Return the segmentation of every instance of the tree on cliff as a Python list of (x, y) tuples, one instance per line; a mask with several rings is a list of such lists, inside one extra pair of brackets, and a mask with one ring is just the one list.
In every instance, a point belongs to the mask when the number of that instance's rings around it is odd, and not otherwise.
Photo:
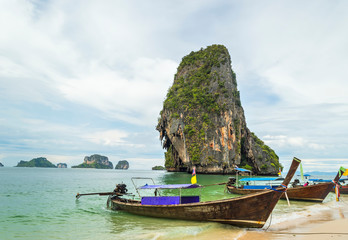
[(226, 47), (219, 45), (213, 45), (196, 52), (192, 52), (183, 58), (174, 77), (174, 82), (168, 91), (156, 128), (160, 133), (160, 137), (165, 153), (165, 167), (170, 171), (192, 171), (192, 167), (196, 166), (197, 172), (206, 173), (232, 173), (235, 166), (247, 168), (257, 174), (276, 174), (281, 166), (278, 157), (272, 149), (267, 146), (253, 133), (247, 127), (243, 109), (241, 105), (240, 94), (237, 88), (236, 76), (231, 67), (230, 56)]
[(43, 157), (38, 157), (40, 158), (35, 158), (29, 161), (25, 161), (21, 160), (17, 165), (16, 167), (36, 167), (51, 168), (55, 168), (57, 167), (45, 158)]
[(83, 163), (76, 166), (72, 166), (72, 168), (87, 168), (106, 169), (113, 169), (113, 164), (108, 159), (108, 157), (97, 154), (96, 154), (89, 156), (85, 156), (84, 161)]

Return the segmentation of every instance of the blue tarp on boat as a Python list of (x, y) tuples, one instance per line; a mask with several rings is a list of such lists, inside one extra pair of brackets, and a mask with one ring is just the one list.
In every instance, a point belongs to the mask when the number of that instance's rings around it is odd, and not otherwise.
[(332, 182), (332, 180), (316, 179), (309, 179), (309, 181), (318, 182)]
[(284, 178), (278, 177), (267, 177), (263, 178), (243, 178), (238, 181), (269, 181), (284, 180)]
[(248, 170), (247, 169), (239, 168), (238, 168), (239, 167), (235, 168), (235, 170), (243, 172), (252, 172)]
[(178, 184), (160, 185), (149, 185), (147, 184), (143, 186), (138, 189), (183, 189), (196, 188), (200, 187), (199, 185), (195, 184)]

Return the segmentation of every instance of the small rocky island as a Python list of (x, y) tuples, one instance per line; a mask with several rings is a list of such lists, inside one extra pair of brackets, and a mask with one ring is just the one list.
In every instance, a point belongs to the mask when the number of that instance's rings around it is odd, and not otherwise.
[(233, 174), (236, 166), (248, 169), (258, 175), (276, 175), (280, 167), (279, 158), (272, 149), (248, 129), (240, 97), (240, 93), (237, 87), (236, 73), (231, 69), (231, 59), (227, 48), (222, 45), (212, 45), (183, 57), (174, 77), (173, 85), (169, 89), (161, 111), (158, 123), (156, 128), (159, 132), (162, 145), (165, 150), (165, 166), (168, 171), (181, 172), (191, 172), (194, 166), (198, 173)]
[(129, 167), (129, 165), (128, 161), (124, 160), (122, 160), (118, 162), (115, 168), (116, 169), (127, 170)]
[(22, 160), (18, 163), (16, 167), (33, 167), (50, 168), (58, 168), (44, 157), (38, 157), (40, 158), (35, 158), (29, 161), (24, 161)]
[(156, 166), (152, 167), (152, 170), (165, 170), (165, 167), (161, 166)]
[(97, 154), (95, 154), (88, 157), (87, 155), (84, 159), (84, 162), (81, 164), (76, 166), (72, 166), (72, 168), (87, 168), (106, 169), (113, 169), (113, 164), (108, 159), (108, 157)]
[(0, 167), (4, 167), (4, 166), (0, 161)]
[(67, 164), (65, 163), (58, 163), (57, 166), (57, 168), (67, 168)]

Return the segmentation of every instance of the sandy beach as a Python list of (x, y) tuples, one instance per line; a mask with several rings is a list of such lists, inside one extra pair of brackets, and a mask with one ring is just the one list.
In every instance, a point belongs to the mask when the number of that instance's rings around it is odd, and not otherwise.
[(316, 212), (298, 212), (299, 217), (291, 220), (273, 224), (266, 230), (256, 231), (246, 231), (244, 235), (238, 238), (240, 240), (259, 239), (272, 240), (274, 239), (279, 240), (292, 239), (301, 240), (299, 239), (308, 240), (314, 239), (317, 240), (332, 239), (339, 240), (348, 239), (348, 195), (342, 195), (339, 202), (334, 201), (319, 203), (322, 206), (326, 207)]
[(263, 240), (283, 240), (287, 239), (302, 240), (321, 240), (332, 239), (339, 240), (348, 239), (348, 195), (342, 195), (339, 202), (332, 200), (333, 196), (331, 196), (331, 200), (321, 203), (314, 203), (309, 206), (309, 210), (284, 214), (283, 219), (270, 218), (262, 229), (244, 229), (238, 233), (234, 232), (227, 228), (225, 229), (221, 229), (217, 232), (208, 232), (199, 234), (192, 239), (207, 240), (213, 239), (240, 240), (250, 240), (254, 239)]

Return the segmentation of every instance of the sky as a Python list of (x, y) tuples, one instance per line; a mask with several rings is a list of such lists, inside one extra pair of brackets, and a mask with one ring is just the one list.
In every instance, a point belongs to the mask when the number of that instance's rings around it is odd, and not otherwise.
[(337, 171), (340, 166), (348, 167), (348, 43), (348, 2), (336, 0), (287, 1), (271, 0), (260, 1), (256, 0), (237, 1), (231, 0), (150, 0), (104, 1), (84, 0), (71, 1), (65, 0), (0, 0), (0, 161), (6, 166), (14, 166), (21, 160), (27, 161), (37, 157), (45, 157), (53, 163), (65, 162), (70, 166), (82, 163), (85, 156), (96, 154), (107, 156), (114, 165), (120, 160), (129, 160), (131, 169), (148, 169), (156, 165), (164, 165), (164, 151), (155, 128), (167, 92), (172, 84), (176, 70), (182, 58), (191, 52), (215, 44), (225, 45), (231, 54), (232, 68), (236, 75), (248, 128), (273, 149), (286, 169), (294, 156), (303, 160), (304, 171)]

